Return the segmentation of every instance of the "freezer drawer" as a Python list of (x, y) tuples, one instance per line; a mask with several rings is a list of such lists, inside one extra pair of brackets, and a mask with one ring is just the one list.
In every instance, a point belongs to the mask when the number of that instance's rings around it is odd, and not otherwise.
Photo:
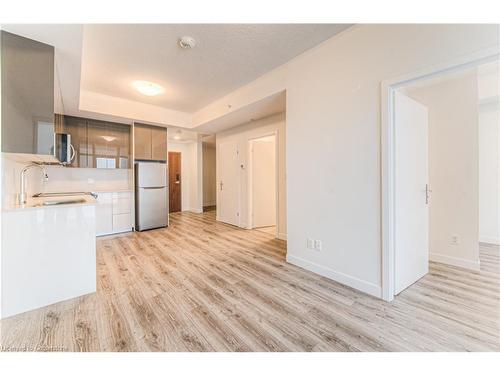
[(168, 197), (167, 188), (163, 187), (164, 188), (138, 188), (137, 200), (136, 221), (137, 228), (139, 231), (149, 229), (168, 226)]
[(165, 163), (149, 162), (140, 162), (136, 164), (136, 172), (137, 186), (138, 188), (149, 187), (163, 187), (167, 186), (167, 178), (166, 165)]

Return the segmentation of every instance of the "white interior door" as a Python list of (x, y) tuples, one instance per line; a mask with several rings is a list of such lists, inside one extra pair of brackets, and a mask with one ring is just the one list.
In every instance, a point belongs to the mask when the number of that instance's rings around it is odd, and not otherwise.
[(395, 294), (399, 293), (428, 273), (429, 253), (429, 218), (427, 196), (428, 172), (428, 111), (426, 107), (400, 92), (395, 92), (395, 99), (395, 237)]
[(239, 182), (240, 178), (238, 148), (236, 142), (228, 141), (218, 145), (217, 166), (217, 174), (218, 178), (217, 189), (217, 199), (218, 220), (233, 225), (239, 225)]
[(276, 168), (275, 145), (275, 137), (271, 136), (251, 141), (252, 167), (252, 204), (253, 226), (255, 228), (272, 226), (276, 225)]

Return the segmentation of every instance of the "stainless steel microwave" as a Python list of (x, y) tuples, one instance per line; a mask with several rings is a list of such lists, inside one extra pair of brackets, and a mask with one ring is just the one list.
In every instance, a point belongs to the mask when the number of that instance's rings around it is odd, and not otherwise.
[(76, 152), (74, 148), (71, 143), (71, 135), (64, 133), (54, 133), (54, 157), (62, 164), (71, 164), (75, 157), (76, 156)]

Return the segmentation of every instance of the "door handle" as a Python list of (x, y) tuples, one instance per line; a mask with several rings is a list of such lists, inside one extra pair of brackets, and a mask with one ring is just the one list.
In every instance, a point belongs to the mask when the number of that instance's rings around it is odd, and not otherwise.
[(220, 189), (222, 192), (223, 188), (223, 183), (224, 182), (220, 181)]
[(173, 183), (177, 184), (180, 184), (180, 181), (178, 180)]

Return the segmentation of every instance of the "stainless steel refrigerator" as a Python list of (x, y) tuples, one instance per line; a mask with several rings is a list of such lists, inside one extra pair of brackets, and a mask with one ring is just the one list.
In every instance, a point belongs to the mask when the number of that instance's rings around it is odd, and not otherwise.
[(136, 221), (136, 230), (141, 231), (149, 229), (164, 227), (168, 226), (168, 215), (169, 211), (168, 202), (168, 193), (167, 164), (159, 162), (136, 162), (135, 167)]

